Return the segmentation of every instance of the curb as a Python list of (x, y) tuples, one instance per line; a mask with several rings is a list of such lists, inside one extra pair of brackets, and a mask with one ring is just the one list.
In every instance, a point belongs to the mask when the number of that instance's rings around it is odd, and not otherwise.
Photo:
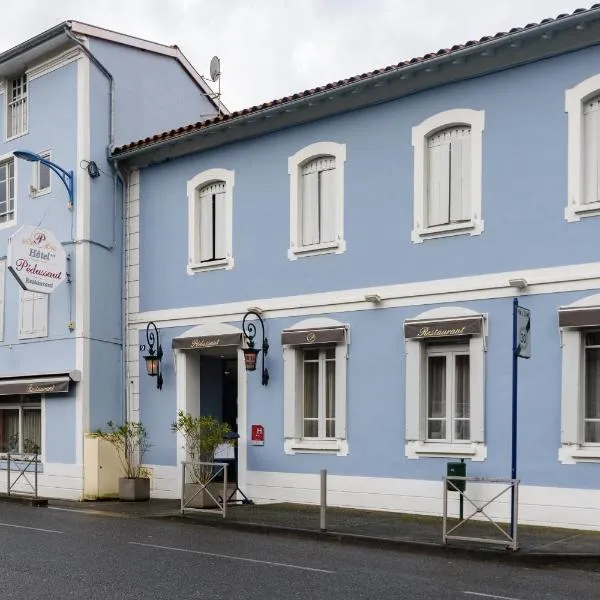
[(220, 520), (210, 517), (205, 517), (173, 514), (168, 516), (162, 515), (149, 515), (145, 518), (156, 520), (192, 523), (197, 525), (269, 535), (269, 534), (345, 544), (448, 558), (462, 558), (483, 561), (492, 561), (507, 564), (543, 568), (561, 567), (600, 571), (600, 554), (573, 553), (569, 554), (530, 552), (519, 550), (515, 552), (461, 545), (445, 545), (441, 543), (423, 542), (411, 540), (384, 538), (332, 531), (325, 531), (261, 524), (257, 523)]
[(30, 496), (18, 495), (13, 494), (9, 495), (5, 493), (0, 493), (0, 501), (4, 502), (20, 504), (25, 504), (30, 505), (34, 507), (48, 507), (48, 499), (39, 497), (35, 498)]

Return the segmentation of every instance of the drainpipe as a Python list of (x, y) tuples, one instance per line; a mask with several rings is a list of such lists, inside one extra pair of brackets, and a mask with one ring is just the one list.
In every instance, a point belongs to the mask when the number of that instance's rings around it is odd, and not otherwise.
[(111, 156), (114, 148), (115, 130), (114, 108), (115, 87), (113, 75), (106, 68), (94, 55), (81, 40), (72, 34), (70, 26), (66, 25), (64, 29), (65, 35), (73, 41), (106, 78), (109, 83), (109, 138), (106, 153), (107, 160), (111, 165), (114, 173), (113, 182), (113, 239), (110, 247), (90, 240), (79, 240), (89, 242), (111, 251), (116, 247), (117, 198), (118, 192), (117, 180), (121, 181), (123, 206), (121, 218), (122, 230), (121, 267), (122, 272), (121, 315), (121, 352), (122, 406), (123, 422), (128, 418), (127, 411), (126, 343), (127, 323), (127, 268), (125, 254), (126, 230), (126, 189), (125, 180), (117, 162)]

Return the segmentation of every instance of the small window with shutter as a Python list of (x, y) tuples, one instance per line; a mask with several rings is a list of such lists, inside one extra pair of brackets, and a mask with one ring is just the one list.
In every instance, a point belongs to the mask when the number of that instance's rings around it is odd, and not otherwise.
[(19, 338), (22, 339), (44, 337), (48, 336), (48, 295), (24, 290), (20, 290), (19, 319)]
[(471, 148), (470, 144), (471, 130), (469, 126), (450, 127), (428, 137), (427, 169), (428, 177), (427, 202), (427, 227), (465, 222), (470, 219), (470, 188)]
[(199, 217), (199, 244), (197, 260), (201, 263), (225, 259), (226, 255), (225, 187), (225, 182), (219, 181), (210, 184), (199, 190), (198, 197), (199, 209), (197, 213)]
[(233, 192), (235, 177), (234, 171), (220, 168), (214, 168), (199, 173), (187, 182), (188, 208), (188, 258), (187, 271), (189, 275), (201, 272), (222, 269), (232, 269), (234, 265), (233, 250)]

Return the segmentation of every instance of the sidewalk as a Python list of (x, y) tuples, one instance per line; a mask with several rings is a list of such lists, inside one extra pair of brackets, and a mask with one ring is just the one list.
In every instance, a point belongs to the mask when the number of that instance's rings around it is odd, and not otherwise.
[[(73, 510), (93, 514), (126, 518), (163, 519), (215, 527), (310, 538), (454, 557), (465, 556), (472, 558), (523, 563), (533, 566), (573, 566), (600, 571), (600, 532), (580, 531), (568, 529), (534, 527), (521, 525), (518, 529), (519, 550), (515, 552), (503, 545), (492, 545), (479, 542), (452, 541), (442, 542), (442, 518), (395, 513), (327, 507), (327, 531), (320, 531), (320, 511), (318, 506), (288, 504), (228, 505), (226, 520), (216, 511), (188, 511), (181, 516), (179, 500), (153, 499), (147, 502), (134, 503), (114, 501), (81, 502), (50, 499), (48, 503), (49, 508)], [(488, 522), (467, 522), (456, 533), (463, 536), (502, 539), (502, 535)], [(449, 520), (449, 528), (459, 522)]]

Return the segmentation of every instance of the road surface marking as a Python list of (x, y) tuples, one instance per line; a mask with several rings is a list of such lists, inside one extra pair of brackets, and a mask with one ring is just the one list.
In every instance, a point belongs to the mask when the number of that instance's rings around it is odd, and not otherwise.
[(0, 526), (16, 528), (31, 530), (49, 533), (55, 533), (60, 534), (65, 533), (61, 531), (45, 529), (25, 526), (5, 523), (0, 523)]
[(496, 595), (491, 594), (481, 593), (469, 591), (465, 591), (462, 593), (469, 595), (500, 600), (520, 600), (516, 598), (515, 598)]
[(125, 518), (127, 515), (121, 514), (123, 513), (104, 511), (106, 510), (82, 509), (73, 509), (58, 507), (47, 507), (48, 510), (55, 510), (59, 511), (75, 513), (96, 515), (114, 517), (121, 517)]
[(212, 557), (221, 558), (274, 566), (282, 567), (321, 573), (333, 574), (336, 572), (327, 570), (296, 565), (247, 558), (228, 555), (205, 552), (180, 548), (134, 542), (129, 542), (129, 544), (152, 548), (189, 553)]

